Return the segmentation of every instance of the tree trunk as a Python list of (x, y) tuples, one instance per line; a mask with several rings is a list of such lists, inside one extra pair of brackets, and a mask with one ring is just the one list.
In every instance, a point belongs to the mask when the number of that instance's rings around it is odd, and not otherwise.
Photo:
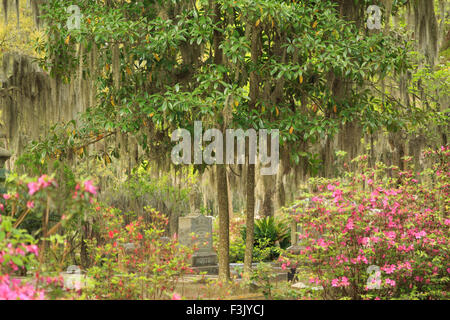
[[(219, 247), (218, 251), (219, 267), (219, 279), (222, 281), (227, 281), (230, 279), (229, 258), (229, 210), (228, 193), (227, 172), (225, 163), (216, 165), (217, 175), (217, 187), (219, 219)], [(223, 52), (219, 45), (223, 39), (223, 34), (215, 28), (213, 36), (214, 60), (215, 65), (223, 65)], [(217, 1), (213, 3), (214, 9), (214, 20), (219, 29), (222, 23), (220, 6)], [(225, 116), (222, 131), (227, 127)]]
[(230, 172), (228, 172), (227, 175), (228, 200), (229, 216), (230, 221), (232, 220), (233, 216), (233, 194), (231, 189), (231, 185)]
[(267, 176), (263, 176), (264, 194), (263, 204), (262, 209), (262, 215), (265, 217), (270, 217), (274, 216), (274, 210), (275, 212), (274, 203), (274, 198), (276, 191), (276, 175), (265, 175)]
[[(248, 151), (247, 162), (247, 198), (246, 209), (247, 213), (246, 220), (246, 244), (244, 260), (244, 279), (249, 280), (251, 273), (252, 257), (253, 253), (254, 231), (255, 201), (255, 164), (250, 164), (250, 154)], [(250, 97), (249, 110), (256, 108), (256, 105), (259, 94), (259, 84), (257, 72), (254, 70), (250, 72), (249, 97)], [(251, 26), (251, 58), (253, 63), (256, 64), (259, 58), (260, 53), (259, 49), (261, 30), (258, 26)]]
[(216, 166), (217, 174), (217, 190), (219, 210), (219, 246), (218, 250), (219, 268), (219, 279), (222, 281), (228, 281), (230, 277), (229, 262), (229, 219), (228, 196), (227, 177), (226, 168), (224, 164)]
[(248, 164), (247, 169), (247, 185), (246, 222), (246, 243), (244, 261), (244, 279), (248, 281), (250, 279), (252, 264), (253, 249), (254, 239), (254, 232), (255, 198), (255, 164)]

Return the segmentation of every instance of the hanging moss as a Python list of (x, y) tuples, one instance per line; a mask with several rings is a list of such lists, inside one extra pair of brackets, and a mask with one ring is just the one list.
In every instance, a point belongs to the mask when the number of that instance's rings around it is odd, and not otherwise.
[(415, 34), (415, 38), (418, 40), (421, 51), (426, 56), (427, 60), (430, 65), (434, 65), (437, 56), (438, 48), (438, 26), (434, 8), (434, 0), (415, 0), (413, 5), (414, 7)]
[(2, 8), (4, 16), (4, 20), (5, 26), (8, 22), (8, 10), (10, 6), (10, 2), (13, 2), (14, 6), (15, 6), (17, 22), (17, 27), (20, 28), (20, 4), (19, 0), (2, 0)]

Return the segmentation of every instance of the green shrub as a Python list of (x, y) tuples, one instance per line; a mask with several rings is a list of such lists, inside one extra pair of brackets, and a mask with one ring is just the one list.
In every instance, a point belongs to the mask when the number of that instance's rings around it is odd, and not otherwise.
[[(273, 217), (267, 217), (265, 218), (256, 220), (254, 230), (254, 258), (257, 261), (266, 261), (276, 259), (280, 253), (280, 248), (285, 249), (290, 245), (289, 236), (289, 228), (287, 223), (282, 220), (278, 220)], [(244, 243), (246, 238), (246, 226), (242, 226), (241, 231), (242, 238)]]

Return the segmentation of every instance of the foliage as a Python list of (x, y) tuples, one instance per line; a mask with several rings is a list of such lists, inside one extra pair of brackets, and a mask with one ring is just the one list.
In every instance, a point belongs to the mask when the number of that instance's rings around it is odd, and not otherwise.
[[(283, 248), (286, 248), (289, 244), (289, 231), (286, 222), (272, 217), (255, 220), (254, 246), (253, 255), (253, 262), (267, 261), (271, 261), (279, 256)], [(243, 263), (245, 251), (246, 227), (243, 223), (245, 221), (238, 217), (231, 221), (230, 248), (230, 263)], [(213, 242), (217, 244), (217, 235), (213, 233)]]
[[(138, 204), (140, 209), (146, 206), (154, 208), (162, 212), (167, 216), (176, 215), (182, 212), (186, 212), (190, 209), (189, 204), (189, 198), (197, 180), (196, 175), (189, 169), (176, 172), (157, 173), (157, 170), (145, 160), (141, 165), (133, 169), (131, 173), (125, 180), (114, 183), (110, 191), (111, 195), (107, 199), (109, 203), (114, 203), (121, 197), (132, 199)], [(179, 182), (176, 186), (173, 179), (173, 174), (178, 175)]]
[[(388, 127), (392, 131), (410, 122), (412, 110), (407, 110), (395, 99), (380, 99), (373, 96), (372, 89), (380, 79), (404, 72), (410, 65), (407, 53), (410, 48), (407, 38), (395, 33), (367, 33), (339, 16), (334, 1), (306, 1), (260, 0), (216, 1), (212, 7), (208, 1), (163, 1), (158, 4), (152, 1), (121, 1), (107, 2), (87, 0), (73, 1), (82, 9), (81, 29), (69, 30), (64, 27), (70, 16), (63, 1), (51, 0), (46, 2), (43, 18), (47, 24), (45, 40), (40, 42), (38, 47), (44, 55), (40, 63), (54, 75), (70, 80), (71, 75), (82, 59), (86, 66), (89, 54), (96, 50), (98, 71), (84, 70), (95, 77), (98, 90), (98, 106), (92, 108), (83, 116), (83, 120), (106, 132), (119, 131), (135, 135), (143, 149), (165, 158), (170, 152), (170, 131), (180, 127), (193, 130), (193, 120), (203, 120), (205, 128), (223, 124), (225, 114), (233, 116), (229, 126), (280, 129), (281, 143), (290, 145), (293, 161), (297, 163), (302, 156), (307, 156), (312, 171), (316, 171), (320, 164), (317, 154), (306, 153), (295, 145), (302, 142), (314, 143), (335, 133), (341, 124), (359, 119), (364, 129), (371, 132), (380, 127)], [(261, 87), (250, 104), (249, 76), (254, 72)], [(334, 79), (349, 86), (345, 96), (340, 97), (330, 83)], [(257, 55), (252, 51), (252, 40), (256, 37), (260, 39)], [(228, 18), (215, 22), (215, 5), (220, 15)], [(214, 63), (219, 54), (224, 59), (220, 65)], [(85, 49), (81, 53), (76, 49), (78, 44)], [(424, 116), (420, 113), (413, 121), (418, 121)]]
[[(25, 175), (19, 176), (15, 173), (11, 173), (7, 179), (7, 184), (8, 194), (3, 195), (4, 202), (2, 205), (9, 216), (17, 218), (15, 225), (16, 227), (20, 225), (28, 227), (30, 232), (47, 236), (55, 233), (59, 227), (63, 227), (70, 224), (75, 219), (83, 216), (85, 208), (91, 206), (97, 191), (91, 180), (86, 180), (75, 185), (69, 196), (65, 197), (61, 197), (61, 187), (52, 176), (43, 175), (38, 178), (31, 178)], [(27, 224), (31, 219), (32, 223)], [(46, 232), (42, 231), (45, 227)]]
[[(432, 161), (429, 168), (417, 173), (410, 168), (403, 172), (394, 167), (387, 167), (378, 162), (375, 169), (367, 169), (367, 156), (362, 156), (357, 159), (363, 172), (357, 173), (348, 172), (345, 178), (338, 180), (316, 180), (318, 192), (312, 199), (312, 205), (302, 212), (298, 212), (297, 218), (304, 230), (300, 237), (303, 248), (297, 262), (311, 267), (314, 275), (309, 282), (322, 286), (324, 290), (319, 293), (323, 298), (338, 299), (342, 298), (363, 299), (446, 299), (449, 287), (449, 276), (450, 270), (448, 245), (450, 220), (448, 215), (450, 206), (449, 188), (450, 184), (449, 165), (450, 147), (443, 147), (436, 151), (430, 150), (424, 152), (424, 156)], [(411, 165), (411, 158), (405, 158), (406, 165)]]
[(274, 245), (278, 242), (281, 248), (286, 248), (289, 243), (289, 231), (287, 223), (284, 221), (275, 219), (275, 217), (271, 216), (263, 219), (257, 219), (255, 222), (255, 235), (256, 241), (260, 242), (260, 239), (269, 239), (268, 245)]
[(41, 300), (50, 297), (60, 296), (62, 293), (62, 279), (58, 277), (41, 276), (38, 271), (34, 275), (33, 281), (25, 281), (13, 277), (17, 271), (26, 271), (30, 269), (37, 269), (38, 265), (37, 259), (39, 250), (35, 239), (23, 229), (14, 228), (15, 219), (9, 216), (2, 215), (5, 213), (3, 204), (0, 204), (0, 300)]
[[(11, 52), (23, 54), (30, 56), (38, 56), (34, 49), (34, 43), (37, 38), (42, 35), (42, 31), (36, 30), (30, 10), (26, 5), (27, 0), (19, 0), (20, 4), (20, 28), (17, 27), (17, 21), (15, 15), (11, 15), (11, 11), (9, 14), (8, 24), (0, 23), (0, 58), (6, 52)], [(5, 14), (2, 9), (1, 15)]]
[(271, 264), (263, 262), (260, 262), (257, 266), (253, 271), (251, 275), (250, 280), (261, 290), (264, 295), (266, 299), (272, 299), (272, 294), (274, 287), (274, 282), (277, 274), (273, 272), (273, 268)]
[[(19, 268), (26, 270), (37, 265), (36, 257), (38, 254), (38, 248), (35, 239), (23, 229), (18, 229), (13, 227), (14, 221), (10, 216), (3, 215), (5, 210), (0, 210), (0, 274), (8, 274), (19, 270)], [(4, 206), (0, 205), (0, 209)]]

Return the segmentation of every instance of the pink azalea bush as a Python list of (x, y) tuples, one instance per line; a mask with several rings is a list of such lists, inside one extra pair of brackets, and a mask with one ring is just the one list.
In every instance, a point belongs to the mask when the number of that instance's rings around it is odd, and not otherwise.
[[(45, 238), (55, 233), (76, 217), (81, 215), (84, 209), (92, 205), (96, 194), (96, 188), (91, 180), (77, 184), (75, 190), (71, 191), (72, 196), (67, 198), (61, 196), (62, 192), (55, 179), (47, 175), (43, 175), (37, 178), (18, 177), (13, 174), (8, 178), (8, 194), (0, 194), (0, 299), (18, 299), (23, 300), (55, 298), (62, 292), (64, 280), (59, 276), (41, 275), (39, 268), (44, 266), (48, 261), (42, 259), (44, 263), (39, 264), (37, 260), (39, 254), (45, 259), (45, 252), (40, 252), (38, 245), (38, 240), (33, 238), (26, 230), (20, 228), (22, 222), (33, 215), (40, 217), (57, 207), (62, 213), (59, 221), (45, 226), (46, 234)], [(27, 281), (16, 279), (18, 275), (26, 275), (31, 268), (35, 270), (31, 279), (27, 277)]]
[(333, 299), (347, 298), (358, 299), (448, 299), (448, 291), (450, 287), (449, 228), (450, 188), (449, 147), (443, 147), (436, 151), (428, 150), (423, 154), (433, 165), (419, 173), (415, 173), (411, 168), (411, 158), (405, 158), (406, 171), (401, 171), (394, 167), (388, 168), (382, 164), (377, 164), (376, 169), (368, 169), (365, 155), (358, 159), (361, 171), (357, 173), (347, 173), (347, 178), (339, 180), (319, 179), (315, 181), (316, 193), (309, 204), (302, 210), (298, 209), (295, 218), (303, 228), (303, 232), (300, 236), (301, 252), (298, 257), (288, 256), (279, 259), (287, 266), (287, 260), (295, 260), (299, 263), (310, 267), (314, 275), (308, 281), (324, 288), (320, 291), (315, 291), (324, 298)]
[(25, 300), (44, 299), (44, 294), (43, 290), (37, 289), (31, 284), (22, 282), (21, 280), (11, 277), (10, 274), (12, 274), (20, 269), (24, 269), (28, 266), (36, 264), (36, 257), (38, 254), (38, 249), (32, 236), (24, 231), (13, 228), (11, 217), (5, 216), (0, 213), (0, 300)]
[(37, 259), (39, 250), (33, 237), (24, 230), (18, 229), (13, 227), (14, 220), (10, 217), (6, 216), (0, 214), (0, 300), (41, 300), (47, 298), (46, 292), (62, 286), (62, 277), (55, 277), (41, 276), (37, 272), (33, 278), (30, 278), (26, 281), (15, 277), (16, 273), (21, 270), (25, 270), (38, 266)]
[(0, 300), (44, 300), (44, 291), (40, 289), (36, 290), (35, 286), (29, 283), (22, 283), (22, 281), (18, 279), (10, 279), (9, 275), (7, 274), (0, 277)]

